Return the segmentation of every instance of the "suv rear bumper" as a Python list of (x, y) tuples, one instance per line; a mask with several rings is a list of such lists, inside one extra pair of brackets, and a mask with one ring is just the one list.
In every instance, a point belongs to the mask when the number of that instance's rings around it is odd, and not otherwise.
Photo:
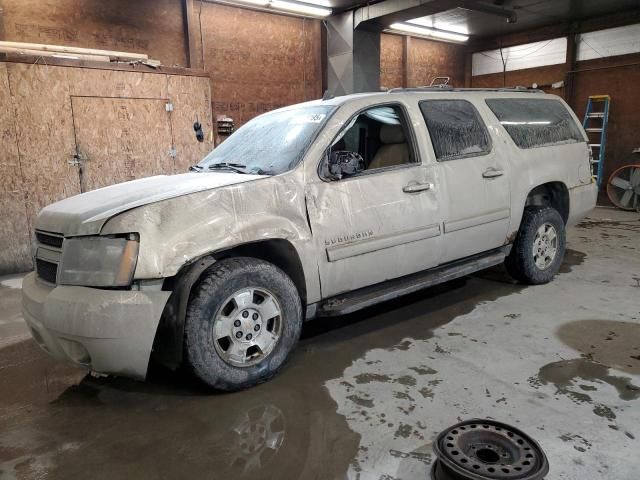
[(567, 226), (569, 227), (574, 225), (581, 221), (590, 212), (595, 208), (597, 202), (598, 190), (596, 182), (586, 185), (575, 187), (569, 190), (570, 211)]
[(139, 379), (145, 379), (157, 326), (171, 292), (161, 291), (153, 292), (104, 290), (93, 288), (69, 286), (50, 286), (37, 279), (36, 274), (31, 272), (23, 281), (22, 298), (23, 315), (36, 342), (52, 356), (101, 373), (118, 375)]

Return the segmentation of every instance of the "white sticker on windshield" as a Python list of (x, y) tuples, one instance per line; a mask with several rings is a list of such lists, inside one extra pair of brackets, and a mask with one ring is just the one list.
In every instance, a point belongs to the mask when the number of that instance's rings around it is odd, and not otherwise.
[(310, 114), (300, 115), (293, 118), (289, 123), (289, 125), (297, 125), (315, 123), (321, 123), (327, 115), (325, 114), (317, 113), (315, 114)]

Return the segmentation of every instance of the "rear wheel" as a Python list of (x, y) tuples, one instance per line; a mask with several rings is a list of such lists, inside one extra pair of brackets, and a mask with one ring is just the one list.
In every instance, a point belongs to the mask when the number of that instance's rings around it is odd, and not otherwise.
[(229, 258), (216, 263), (209, 269), (194, 290), (188, 307), (185, 326), (185, 349), (187, 361), (198, 378), (211, 387), (222, 390), (237, 390), (253, 386), (269, 379), (277, 373), (298, 341), (302, 324), (302, 308), (297, 289), (289, 277), (277, 267), (267, 262), (251, 258)]
[(505, 264), (510, 275), (520, 282), (531, 284), (542, 284), (550, 282), (558, 272), (564, 257), (566, 246), (566, 233), (563, 219), (555, 209), (548, 207), (526, 207), (524, 213), (521, 226), (510, 254), (506, 259)]

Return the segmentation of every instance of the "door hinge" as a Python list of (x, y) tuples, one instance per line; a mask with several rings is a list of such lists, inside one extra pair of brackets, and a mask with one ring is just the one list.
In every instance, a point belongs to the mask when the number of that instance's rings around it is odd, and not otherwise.
[(171, 148), (173, 149), (170, 149), (168, 153), (169, 153), (169, 157), (174, 158), (177, 156), (177, 152), (175, 148)]
[(166, 103), (165, 106), (167, 112), (172, 112), (174, 110), (174, 106), (173, 103), (169, 102), (170, 103)]

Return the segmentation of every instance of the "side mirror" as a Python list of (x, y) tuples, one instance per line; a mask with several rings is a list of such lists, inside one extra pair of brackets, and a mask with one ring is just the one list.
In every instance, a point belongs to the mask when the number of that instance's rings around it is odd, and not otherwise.
[(347, 175), (354, 175), (365, 170), (365, 162), (361, 155), (355, 152), (347, 151), (334, 151), (329, 153), (329, 172), (333, 178), (340, 179)]

